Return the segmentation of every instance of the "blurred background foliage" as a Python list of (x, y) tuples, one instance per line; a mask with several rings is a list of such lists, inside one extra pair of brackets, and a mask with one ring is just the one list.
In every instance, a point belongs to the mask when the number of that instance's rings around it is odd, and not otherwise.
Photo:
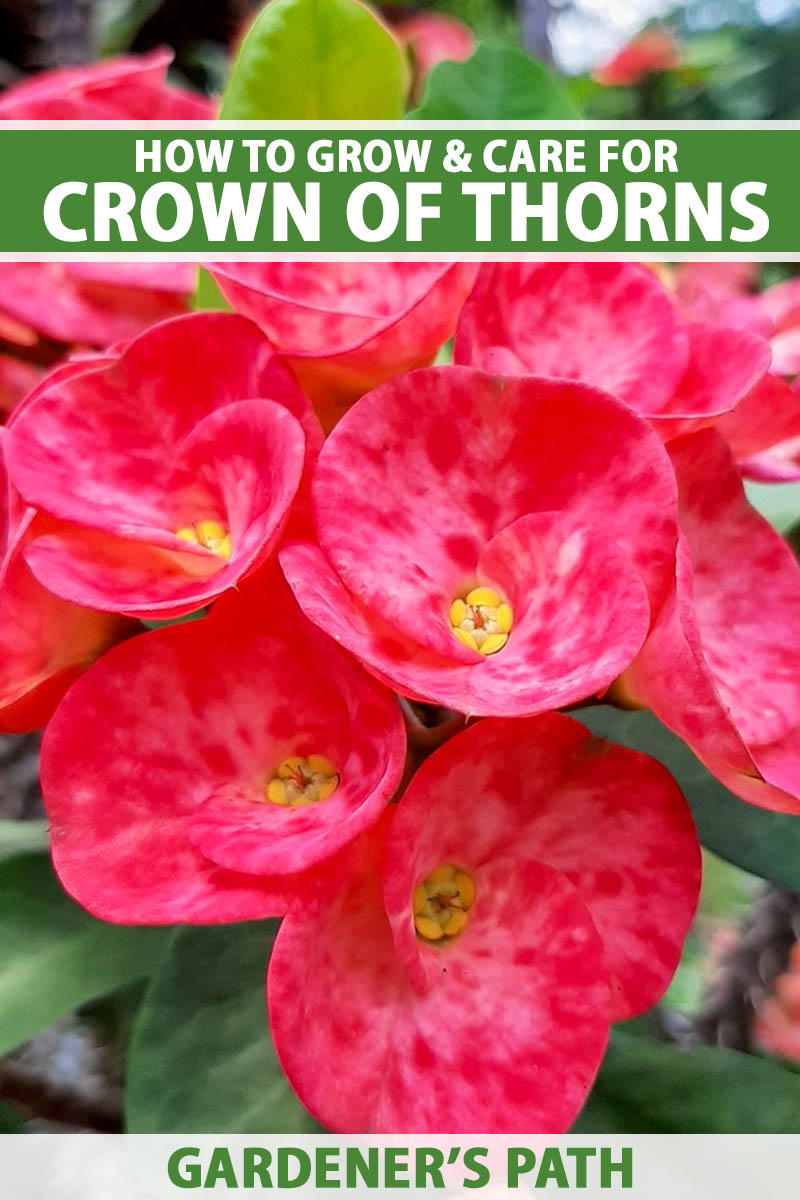
[[(687, 0), (677, 4), (664, 0), (424, 0), (420, 3), (396, 2), (377, 6), (391, 23), (431, 10), (451, 16), (470, 26), (479, 40), (509, 47), (517, 45), (569, 77), (570, 93), (587, 118), (737, 119), (772, 119), (800, 117), (800, 3), (796, 0)], [(233, 50), (259, 4), (253, 0), (36, 0), (0, 0), (0, 82), (8, 82), (22, 73), (111, 54), (143, 51), (164, 43), (175, 48), (175, 74), (212, 95), (221, 92)], [(648, 72), (628, 86), (605, 86), (593, 74), (644, 29), (668, 29), (677, 43), (679, 63), (674, 69)]]
[[(0, 1134), (21, 1128), (155, 1131), (298, 1132), (315, 1128), (289, 1091), (267, 1042), (262, 975), (275, 923), (202, 930), (126, 930), (103, 926), (64, 897), (50, 870), (36, 782), (36, 739), (0, 738), (0, 1055)], [(699, 910), (674, 982), (659, 1009), (615, 1032), (601, 1076), (578, 1127), (589, 1132), (800, 1132), (800, 821), (753, 810), (732, 797), (652, 717), (598, 708), (576, 714), (592, 728), (655, 755), (671, 768), (692, 805), (705, 848), (705, 879)], [(570, 116), (577, 111), (590, 118), (747, 119), (800, 118), (800, 0), (531, 0), (430, 0), (379, 6), (390, 24), (435, 11), (465, 23), (476, 35), (479, 59), (471, 65), (439, 64), (414, 95), (418, 116)], [(174, 79), (216, 96), (222, 92), (234, 53), (258, 4), (237, 0), (0, 0), (0, 87), (43, 69), (169, 45), (175, 50)], [(752, 492), (764, 512), (800, 548), (798, 493), (763, 487)], [(768, 263), (760, 286), (770, 285), (795, 268)]]

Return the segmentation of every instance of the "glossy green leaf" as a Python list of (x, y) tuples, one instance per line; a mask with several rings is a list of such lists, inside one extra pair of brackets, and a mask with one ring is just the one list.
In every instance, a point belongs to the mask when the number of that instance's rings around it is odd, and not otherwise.
[(746, 1133), (797, 1133), (800, 1129), (800, 1075), (776, 1062), (730, 1050), (706, 1047), (687, 1050), (614, 1030), (604, 1063), (583, 1113), (573, 1127), (573, 1132), (592, 1134), (655, 1133), (727, 1134)]
[(241, 47), (223, 101), (220, 115), (223, 119), (244, 120), (391, 120), (402, 116), (409, 85), (409, 70), (405, 56), (389, 30), (368, 8), (354, 0), (272, 0), (255, 20)]
[(692, 809), (701, 842), (719, 856), (753, 874), (791, 888), (800, 889), (800, 818), (767, 812), (737, 798), (709, 773), (683, 742), (672, 734), (649, 712), (624, 712), (606, 705), (576, 711), (573, 715), (594, 732), (613, 741), (641, 750), (662, 762), (671, 772), (682, 789)]
[(786, 533), (800, 522), (800, 483), (782, 483), (768, 484), (746, 481), (745, 488), (750, 503), (781, 533)]
[(214, 1131), (225, 1134), (314, 1132), (319, 1129), (294, 1096), (281, 1070), (270, 1041), (265, 1001), (265, 972), (277, 924), (271, 921), (220, 927), (192, 928), (176, 931), (159, 975), (153, 980), (139, 1014), (128, 1056), (126, 1106), (128, 1131), (135, 1133), (204, 1132)]
[(168, 933), (162, 930), (134, 929), (106, 924), (89, 916), (63, 893), (46, 856), (23, 854), (0, 863), (0, 1055), (95, 997), (110, 993), (148, 974), (160, 959)]
[(447, 61), (438, 64), (429, 75), (421, 106), (409, 116), (417, 120), (541, 120), (578, 118), (579, 114), (563, 87), (541, 64), (520, 49), (493, 45), (480, 45), (467, 61), (458, 63)]
[(47, 824), (46, 820), (28, 821), (22, 821), (0, 820), (0, 862), (17, 855), (47, 850), (48, 844)]

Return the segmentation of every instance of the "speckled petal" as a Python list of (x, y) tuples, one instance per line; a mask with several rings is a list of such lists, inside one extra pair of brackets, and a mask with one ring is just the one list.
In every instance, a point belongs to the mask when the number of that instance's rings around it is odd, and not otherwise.
[[(404, 753), (403, 723), (393, 699), (312, 629), (307, 642), (303, 617), (276, 583), (266, 595), (250, 592), (223, 602), (208, 618), (138, 636), (110, 652), (72, 688), (47, 729), (42, 756), (42, 787), (51, 824), (54, 864), (64, 886), (81, 904), (102, 919), (126, 923), (221, 922), (282, 914), (292, 897), (318, 885), (318, 867), (376, 819), (399, 781)], [(288, 810), (266, 803), (266, 785), (274, 769), (289, 753), (325, 753), (347, 779), (341, 797), (304, 809)], [(266, 628), (262, 617), (268, 603), (271, 620)]]
[(454, 361), (504, 373), (540, 375), (580, 381), (603, 389), (643, 414), (657, 413), (668, 403), (685, 370), (688, 353), (686, 331), (670, 296), (652, 272), (640, 265), (625, 263), (484, 264), (477, 284), (459, 319)]
[[(415, 976), (420, 974), (418, 942), (409, 935), (408, 912), (412, 889), (439, 862), (452, 863), (469, 871), (507, 854), (537, 860), (565, 873), (575, 885), (603, 940), (611, 981), (612, 1020), (625, 1019), (650, 1007), (662, 996), (676, 969), (700, 890), (700, 853), (689, 809), (669, 773), (653, 759), (593, 737), (583, 726), (561, 715), (550, 714), (523, 721), (486, 720), (453, 737), (421, 766), (399, 807), (387, 850), (386, 904), (402, 956)], [(401, 867), (402, 846), (413, 847), (413, 856)]]
[[(61, 367), (22, 404), (8, 429), (7, 456), (12, 481), (26, 501), (60, 524), (36, 525), (36, 540), (25, 549), (30, 567), (47, 586), (72, 602), (143, 615), (175, 616), (203, 605), (255, 566), (275, 543), (288, 518), (293, 494), (304, 489), (322, 435), (307, 401), (254, 325), (230, 314), (197, 314), (161, 324), (144, 334), (116, 356)], [(232, 534), (233, 554), (223, 569), (209, 555), (175, 539), (176, 530), (205, 518), (223, 522)]]
[[(408, 373), (363, 397), (330, 435), (320, 456), (312, 490), (317, 535), (329, 561), (354, 596), (407, 637), (425, 641), (428, 635), (427, 614), (445, 612), (463, 585), (472, 586), (479, 553), (498, 532), (528, 513), (561, 511), (613, 541), (632, 561), (645, 581), (654, 609), (666, 593), (674, 571), (674, 480), (666, 453), (647, 423), (608, 395), (560, 380), (498, 378), (475, 369), (444, 367)], [(426, 641), (429, 648), (441, 652), (440, 642)]]
[[(278, 1056), (293, 1088), (313, 1115), (334, 1132), (421, 1133), (513, 1133), (559, 1132), (569, 1127), (586, 1097), (604, 1052), (608, 1027), (608, 988), (600, 940), (578, 895), (563, 875), (537, 863), (511, 859), (487, 864), (476, 873), (477, 897), (467, 927), (451, 945), (427, 950), (436, 978), (424, 993), (414, 988), (396, 955), (383, 908), (378, 873), (364, 875), (330, 905), (297, 905), (283, 922), (273, 949), (268, 977), (270, 1023)], [(346, 1055), (348, 1071), (338, 1068)]]
[(284, 263), (217, 263), (212, 269), (223, 293), (236, 310), (256, 322), (293, 367), (306, 393), (312, 398), (326, 429), (330, 429), (356, 398), (380, 382), (404, 371), (428, 364), (442, 344), (454, 333), (458, 314), (473, 285), (478, 269), (474, 264), (400, 263)]

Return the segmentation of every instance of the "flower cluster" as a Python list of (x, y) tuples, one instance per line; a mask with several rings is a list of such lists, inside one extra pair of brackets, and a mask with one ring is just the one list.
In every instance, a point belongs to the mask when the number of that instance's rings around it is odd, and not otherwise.
[[(737, 796), (766, 808), (800, 815), (800, 571), (788, 547), (746, 502), (741, 474), (775, 430), (773, 403), (796, 416), (798, 400), (761, 331), (697, 314), (678, 285), (637, 264), (245, 264), (210, 266), (233, 312), (197, 313), (160, 321), (101, 355), (72, 357), (41, 380), (2, 428), (3, 498), (0, 719), (7, 730), (46, 725), (41, 766), (56, 869), (67, 891), (99, 918), (122, 923), (212, 923), (283, 917), (268, 970), (268, 1011), (277, 1053), (298, 1096), (325, 1127), (340, 1131), (555, 1132), (568, 1128), (587, 1098), (613, 1023), (652, 1007), (671, 981), (697, 901), (701, 859), (690, 812), (669, 772), (648, 757), (597, 738), (564, 709), (594, 701), (650, 707)], [(443, 342), (454, 335), (454, 365), (431, 365)]]
[[(0, 262), (0, 416), (14, 407), (45, 371), (70, 353), (92, 353), (132, 337), (158, 321), (187, 311), (195, 275), (190, 263), (52, 263)], [(6, 90), (0, 98), (0, 121), (121, 120), (211, 120), (215, 108), (205, 99), (166, 84), (165, 76), (172, 52), (161, 50), (136, 58), (118, 58), (105, 63), (49, 71)]]

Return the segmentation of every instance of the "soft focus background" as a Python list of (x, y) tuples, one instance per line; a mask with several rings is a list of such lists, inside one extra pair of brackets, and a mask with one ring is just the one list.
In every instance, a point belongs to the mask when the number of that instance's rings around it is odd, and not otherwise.
[[(579, 111), (594, 118), (800, 118), (800, 0), (689, 0), (677, 7), (663, 0), (451, 0), (435, 4), (391, 4), (380, 8), (409, 47), (416, 66), (415, 97), (423, 98), (425, 73), (438, 59), (468, 57), (474, 39), (524, 50), (560, 72)], [(0, 818), (17, 823), (16, 849), (31, 851), (27, 881), (23, 906), (0, 914), (0, 1049), (14, 1045), (13, 1028), (33, 1028), (37, 1020), (15, 1009), (15, 996), (36, 994), (47, 1029), (0, 1059), (0, 1128), (120, 1130), (123, 1123), (122, 1087), (126, 1047), (149, 967), (156, 965), (165, 945), (161, 933), (139, 935), (132, 965), (110, 970), (101, 930), (56, 894), (52, 880), (37, 875), (45, 834), (37, 783), (37, 739), (0, 737)], [(756, 879), (708, 853), (702, 904), (677, 977), (663, 1004), (623, 1035), (628, 1039), (646, 1035), (637, 1054), (618, 1042), (602, 1081), (592, 1129), (704, 1130), (704, 1117), (687, 1116), (687, 1085), (664, 1086), (671, 1063), (659, 1053), (716, 1044), (755, 1056), (776, 1056), (797, 1071), (800, 1055), (800, 894)], [(215, 96), (221, 92), (230, 60), (255, 4), (239, 0), (0, 0), (0, 87), (6, 87), (42, 70), (165, 46), (173, 48), (172, 82)], [(204, 1019), (228, 1037), (232, 1056), (245, 1044), (243, 1065), (260, 1076), (259, 1022), (264, 1022), (260, 979), (239, 974), (224, 931), (198, 931), (187, 937), (184, 966), (200, 974), (222, 961), (227, 984), (238, 979), (243, 1000), (223, 992), (203, 1015), (173, 1012), (175, 1038), (188, 1019)], [(175, 1127), (190, 1128), (194, 1066), (169, 1049), (174, 1098), (188, 1102)], [(720, 1105), (729, 1104), (727, 1068), (710, 1063), (702, 1077)], [(743, 1094), (743, 1104), (781, 1104), (753, 1076)], [(108, 997), (83, 1006), (84, 979), (93, 977), (92, 996), (102, 992), (106, 969)], [(770, 284), (791, 270), (773, 263), (761, 273), (760, 285)], [(748, 1127), (733, 1109), (727, 1127), (771, 1128), (769, 1115)], [(20, 887), (15, 868), (0, 874), (0, 889)], [(154, 1072), (171, 1031), (167, 1027), (153, 1050)], [(167, 1114), (153, 1111), (152, 1131), (169, 1129)], [(800, 1113), (783, 1115), (781, 1128), (800, 1128)], [(231, 1104), (237, 1084), (222, 1073), (213, 1086), (232, 1089)], [(434, 13), (456, 19), (460, 24), (424, 21)]]
[[(483, 39), (521, 47), (573, 78), (572, 90), (587, 116), (645, 115), (684, 118), (788, 118), (800, 116), (800, 1), (791, 0), (640, 0), (430, 0), (426, 4), (396, 3), (376, 6), (396, 24), (435, 11), (457, 18)], [(139, 53), (166, 44), (175, 49), (175, 76), (211, 94), (221, 91), (231, 53), (258, 4), (247, 0), (0, 0), (0, 83), (6, 85), (30, 72), (125, 52)], [(650, 76), (646, 70), (628, 86), (610, 89), (590, 77), (642, 31), (673, 37), (676, 50), (671, 70)]]

